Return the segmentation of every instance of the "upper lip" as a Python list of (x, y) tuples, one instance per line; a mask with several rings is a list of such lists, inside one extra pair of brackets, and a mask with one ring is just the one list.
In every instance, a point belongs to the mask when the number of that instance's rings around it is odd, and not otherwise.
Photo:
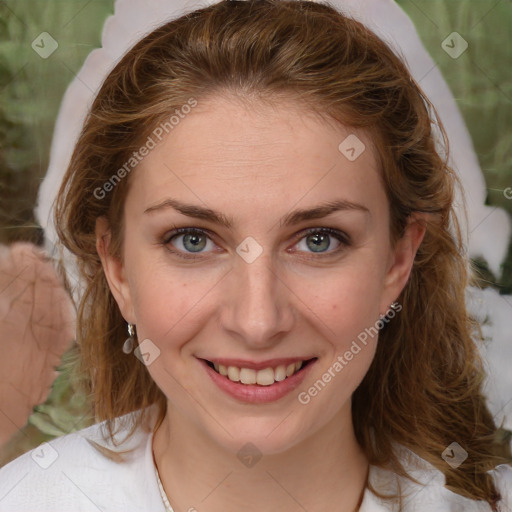
[(256, 370), (262, 370), (268, 368), (276, 368), (282, 365), (284, 366), (301, 361), (306, 361), (314, 358), (314, 356), (299, 357), (277, 358), (256, 362), (258, 361), (253, 361), (231, 358), (205, 358), (205, 360), (214, 363), (228, 367), (232, 366), (240, 368), (246, 368)]

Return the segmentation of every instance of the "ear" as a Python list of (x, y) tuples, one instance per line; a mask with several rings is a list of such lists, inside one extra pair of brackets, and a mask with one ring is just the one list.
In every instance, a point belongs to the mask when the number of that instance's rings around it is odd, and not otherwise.
[(111, 239), (111, 232), (108, 221), (105, 217), (99, 217), (96, 221), (96, 227), (95, 231), (96, 237), (96, 248), (102, 263), (103, 270), (107, 280), (110, 290), (114, 297), (117, 303), (122, 315), (127, 322), (136, 324), (136, 321), (133, 309), (131, 291), (127, 281), (123, 262), (121, 258), (113, 256), (109, 250)]
[(396, 300), (406, 285), (409, 278), (417, 251), (424, 237), (426, 230), (427, 214), (415, 212), (409, 218), (403, 236), (397, 241), (390, 257), (390, 261), (388, 267), (384, 280), (382, 298), (380, 306), (380, 310), (381, 314), (385, 314), (389, 309), (390, 304)]

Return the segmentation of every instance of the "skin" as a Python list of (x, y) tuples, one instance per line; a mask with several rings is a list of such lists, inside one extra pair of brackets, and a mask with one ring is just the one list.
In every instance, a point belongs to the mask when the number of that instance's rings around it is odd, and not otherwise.
[[(154, 456), (165, 489), (176, 512), (196, 509), (209, 512), (242, 510), (325, 511), (333, 509), (351, 511), (358, 508), (369, 466), (354, 436), (350, 407), (352, 394), (365, 375), (374, 356), (376, 339), (366, 345), (307, 406), (299, 403), (296, 395), (312, 386), (362, 331), (376, 322), (398, 296), (406, 283), (425, 228), (414, 218), (394, 248), (389, 241), (389, 207), (370, 140), (364, 134), (309, 114), (291, 101), (271, 105), (218, 96), (202, 101), (141, 163), (134, 172), (125, 205), (125, 234), (122, 259), (108, 255), (109, 227), (105, 219), (97, 219), (97, 245), (110, 286), (125, 319), (137, 326), (138, 340), (150, 339), (161, 352), (147, 369), (168, 398), (168, 414), (153, 439)], [(298, 390), (271, 404), (246, 404), (226, 395), (213, 384), (197, 358), (234, 357), (256, 361), (290, 356), (319, 358)], [(363, 205), (369, 211), (345, 210), (287, 227), (279, 225), (280, 218), (295, 209), (310, 208), (339, 198)], [(232, 228), (186, 216), (169, 207), (143, 213), (171, 197), (183, 202), (211, 208), (233, 218)], [(172, 226), (206, 228), (212, 235), (196, 261), (174, 255), (169, 249), (194, 255), (182, 234), (168, 242)], [(348, 246), (332, 236), (322, 258), (304, 228), (336, 228), (351, 237)], [(349, 161), (337, 147), (351, 133), (356, 133), (367, 149), (354, 161)], [(236, 253), (237, 246), (249, 235), (261, 245), (263, 253), (249, 264)], [(263, 457), (249, 469), (236, 457), (239, 450), (250, 441)]]
[(58, 374), (55, 370), (60, 364), (62, 355), (70, 346), (75, 336), (75, 314), (73, 304), (53, 266), (44, 253), (30, 243), (15, 243), (8, 247), (0, 246), (0, 345), (1, 349), (0, 366), (0, 447), (6, 443), (16, 431), (25, 425), (33, 407), (44, 402), (50, 393), (52, 383)]

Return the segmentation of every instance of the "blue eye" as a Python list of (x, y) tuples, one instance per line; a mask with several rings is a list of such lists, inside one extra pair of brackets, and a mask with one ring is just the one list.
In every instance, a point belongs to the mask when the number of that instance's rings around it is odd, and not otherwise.
[[(341, 232), (330, 228), (311, 228), (306, 231), (306, 236), (304, 236), (300, 239), (299, 244), (304, 242), (306, 249), (310, 249), (312, 253), (321, 254), (326, 254), (330, 255), (338, 252), (345, 246), (351, 245), (348, 236)], [(331, 246), (333, 237), (337, 242), (336, 246), (333, 250), (327, 251)], [(300, 234), (304, 235), (304, 231)]]
[[(172, 244), (177, 250), (170, 249), (171, 251), (179, 254), (186, 258), (195, 258), (195, 256), (186, 256), (188, 251), (190, 254), (199, 253), (208, 246), (208, 240), (213, 244), (213, 243), (207, 233), (203, 230), (196, 228), (178, 228), (167, 234), (163, 244), (167, 245)], [(173, 241), (181, 239), (181, 243), (174, 244)], [(180, 244), (183, 247), (179, 247)]]
[[(163, 240), (163, 244), (173, 253), (183, 258), (190, 259), (199, 259), (203, 253), (210, 252), (215, 246), (208, 232), (198, 228), (177, 228), (172, 231), (167, 233)], [(330, 256), (339, 252), (350, 245), (350, 239), (345, 233), (331, 228), (310, 228), (295, 235), (299, 240), (295, 245), (305, 244), (304, 248), (298, 251), (313, 254)], [(332, 238), (336, 239), (337, 244), (334, 249), (328, 250), (332, 247)]]

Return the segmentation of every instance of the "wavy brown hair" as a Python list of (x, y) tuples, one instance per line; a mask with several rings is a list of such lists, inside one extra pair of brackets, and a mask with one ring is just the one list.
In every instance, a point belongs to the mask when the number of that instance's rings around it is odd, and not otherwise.
[[(153, 129), (192, 99), (199, 102), (216, 95), (234, 95), (247, 101), (291, 99), (328, 120), (365, 130), (375, 142), (390, 210), (390, 229), (393, 244), (402, 234), (409, 216), (415, 211), (430, 213), (425, 236), (417, 253), (410, 278), (399, 299), (404, 310), (380, 332), (376, 354), (369, 371), (353, 396), (353, 420), (357, 438), (370, 463), (406, 475), (393, 446), (397, 443), (407, 447), (444, 473), (448, 487), (461, 495), (488, 502), (495, 511), (499, 497), (488, 471), (506, 460), (498, 456), (495, 425), (482, 393), (483, 371), (475, 341), (481, 339), (480, 327), (468, 314), (465, 303), (465, 287), (474, 280), (453, 206), (457, 177), (447, 164), (447, 140), (435, 110), (398, 56), (370, 30), (327, 4), (291, 0), (223, 1), (187, 14), (158, 28), (135, 45), (107, 77), (95, 99), (85, 123), (58, 196), (55, 213), (57, 230), (65, 247), (75, 255), (86, 285), (78, 316), (77, 368), (97, 420), (106, 420), (112, 436), (114, 418), (156, 403), (159, 425), (166, 412), (166, 398), (136, 357), (123, 357), (121, 347), (126, 335), (126, 324), (109, 289), (96, 248), (95, 221), (104, 215), (111, 225), (111, 252), (120, 258), (123, 239), (123, 206), (131, 178), (121, 179), (105, 197), (95, 194), (147, 139)], [(455, 439), (470, 455), (457, 470), (445, 463), (440, 454)], [(432, 124), (437, 124), (445, 145), (445, 158), (437, 152)]]

